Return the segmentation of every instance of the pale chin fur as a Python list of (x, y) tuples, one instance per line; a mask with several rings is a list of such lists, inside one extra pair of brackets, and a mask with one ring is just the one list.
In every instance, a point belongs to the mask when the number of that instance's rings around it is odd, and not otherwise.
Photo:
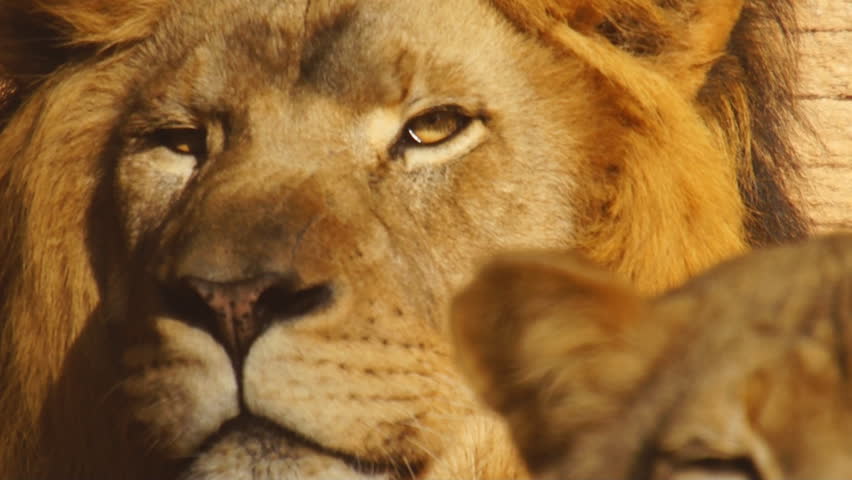
[(260, 421), (248, 420), (240, 423), (229, 432), (218, 437), (213, 445), (200, 453), (178, 480), (303, 480), (326, 479), (376, 480), (391, 480), (395, 475), (386, 471), (381, 471), (372, 465), (359, 465), (357, 460), (347, 461), (314, 449)]

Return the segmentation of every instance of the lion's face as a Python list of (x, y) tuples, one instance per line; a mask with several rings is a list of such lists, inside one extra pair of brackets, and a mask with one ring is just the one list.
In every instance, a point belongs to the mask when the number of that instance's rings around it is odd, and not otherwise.
[(339, 476), (423, 469), (449, 448), (460, 422), (474, 413), (474, 404), (461, 388), (449, 356), (444, 321), (449, 296), (480, 258), (507, 247), (566, 247), (572, 240), (572, 192), (580, 146), (589, 134), (574, 125), (593, 108), (556, 101), (557, 89), (582, 88), (586, 80), (578, 63), (555, 62), (547, 47), (524, 37), (481, 2), (369, 2), (312, 6), (305, 15), (294, 6), (271, 1), (245, 12), (236, 1), (215, 6), (227, 13), (206, 14), (191, 7), (174, 14), (174, 24), (201, 17), (207, 22), (189, 37), (166, 28), (137, 51), (131, 62), (141, 74), (119, 123), (112, 195), (118, 207), (128, 264), (116, 261), (117, 270), (134, 272), (124, 290), (129, 308), (111, 312), (120, 347), (122, 418), (129, 420), (143, 446), (166, 458), (192, 458), (191, 473), (236, 478), (253, 468), (270, 471), (256, 478)]

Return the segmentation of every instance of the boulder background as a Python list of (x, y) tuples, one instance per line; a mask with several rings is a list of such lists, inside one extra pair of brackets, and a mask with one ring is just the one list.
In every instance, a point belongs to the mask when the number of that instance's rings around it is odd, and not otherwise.
[(797, 33), (800, 37), (802, 80), (799, 90), (800, 101), (821, 138), (822, 145), (802, 141), (805, 164), (805, 174), (809, 183), (804, 195), (816, 223), (817, 231), (852, 230), (852, 0), (807, 0)]

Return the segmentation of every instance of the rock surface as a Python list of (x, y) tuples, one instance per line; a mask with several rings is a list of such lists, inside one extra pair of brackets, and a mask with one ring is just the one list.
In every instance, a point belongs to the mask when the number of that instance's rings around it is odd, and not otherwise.
[(817, 231), (852, 230), (852, 0), (808, 0), (799, 25), (800, 44), (802, 53), (802, 82), (799, 88), (801, 102), (821, 138), (822, 145), (804, 142), (802, 146), (805, 163), (805, 173), (811, 186), (805, 193), (805, 200), (815, 220)]

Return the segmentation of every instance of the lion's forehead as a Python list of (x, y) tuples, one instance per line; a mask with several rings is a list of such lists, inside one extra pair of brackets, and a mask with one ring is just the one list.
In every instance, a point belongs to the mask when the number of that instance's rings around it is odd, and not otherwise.
[[(330, 90), (337, 85), (328, 73), (330, 68), (352, 76), (376, 74), (379, 69), (401, 69), (403, 54), (429, 54), (429, 60), (454, 59), (468, 69), (477, 69), (479, 62), (492, 68), (500, 65), (494, 61), (510, 54), (511, 48), (523, 42), (520, 35), (512, 41), (512, 29), (498, 14), (480, 2), (466, 1), (449, 3), (436, 1), (358, 2), (352, 0), (329, 2), (260, 2), (247, 9), (239, 0), (212, 3), (195, 1), (176, 3), (141, 49), (140, 66), (151, 67), (144, 61), (155, 58), (165, 72), (182, 62), (189, 53), (201, 51), (211, 59), (216, 56), (219, 68), (241, 69), (251, 65), (290, 80), (300, 81), (301, 85)], [(469, 62), (471, 50), (491, 61)], [(435, 77), (447, 81), (445, 71)]]

